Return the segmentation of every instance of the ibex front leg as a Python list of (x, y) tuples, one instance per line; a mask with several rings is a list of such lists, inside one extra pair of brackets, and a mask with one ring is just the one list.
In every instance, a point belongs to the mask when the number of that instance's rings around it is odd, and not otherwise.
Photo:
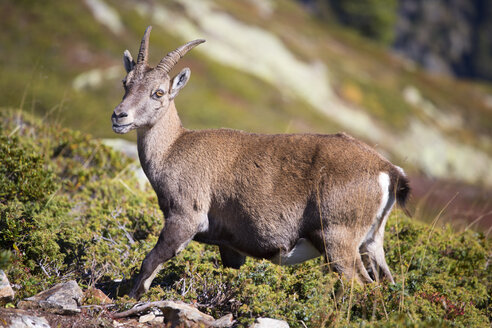
[(151, 251), (145, 258), (142, 264), (140, 272), (135, 281), (135, 283), (129, 295), (131, 298), (139, 299), (143, 293), (147, 291), (156, 275), (159, 271), (163, 263), (175, 256), (186, 247), (193, 237), (206, 222), (201, 222), (206, 218), (197, 214), (193, 215), (171, 215), (166, 219), (164, 227), (161, 232), (157, 243)]

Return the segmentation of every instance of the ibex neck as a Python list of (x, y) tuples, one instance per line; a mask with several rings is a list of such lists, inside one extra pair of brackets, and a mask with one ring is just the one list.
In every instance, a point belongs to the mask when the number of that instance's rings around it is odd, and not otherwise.
[(151, 179), (152, 174), (161, 164), (169, 150), (175, 141), (181, 134), (184, 130), (176, 110), (174, 102), (171, 102), (166, 112), (154, 126), (150, 127), (139, 128), (137, 131), (137, 143), (140, 162), (144, 171), (149, 179)]

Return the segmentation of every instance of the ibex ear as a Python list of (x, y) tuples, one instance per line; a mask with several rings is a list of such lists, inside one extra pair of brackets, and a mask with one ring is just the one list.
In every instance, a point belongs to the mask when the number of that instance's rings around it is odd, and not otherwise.
[(170, 92), (170, 99), (174, 99), (182, 88), (185, 86), (189, 79), (191, 74), (191, 72), (189, 68), (184, 68), (180, 73), (173, 78), (172, 84)]
[(136, 64), (128, 50), (125, 50), (124, 53), (123, 59), (125, 68), (127, 73), (128, 73), (134, 68)]

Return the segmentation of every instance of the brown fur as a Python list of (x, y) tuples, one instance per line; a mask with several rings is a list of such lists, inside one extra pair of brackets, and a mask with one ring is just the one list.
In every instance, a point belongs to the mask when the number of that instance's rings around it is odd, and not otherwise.
[[(160, 206), (166, 218), (165, 226), (154, 249), (145, 258), (131, 296), (138, 297), (147, 290), (160, 265), (177, 254), (191, 239), (219, 246), (224, 265), (237, 268), (244, 263), (245, 255), (270, 259), (278, 254), (287, 255), (301, 238), (307, 239), (328, 260), (335, 271), (363, 282), (373, 281), (362, 262), (359, 252), (372, 226), (378, 229), (383, 219), (376, 216), (383, 194), (378, 179), (380, 172), (386, 172), (391, 177), (390, 190), (395, 192), (400, 203), (404, 204), (408, 191), (406, 179), (400, 171), (367, 145), (345, 134), (327, 135), (302, 134), (280, 135), (265, 135), (225, 129), (197, 131), (183, 129), (174, 104), (174, 96), (187, 82), (189, 71), (183, 70), (172, 82), (167, 74), (148, 68), (145, 57), (144, 66), (131, 67), (126, 79), (124, 99), (112, 114), (115, 132), (124, 133), (137, 128), (139, 157), (143, 169), (158, 196)], [(375, 277), (374, 266), (381, 268), (392, 279), (383, 257), (382, 261), (369, 254), (367, 260)], [(156, 99), (155, 90), (160, 87), (166, 87), (166, 96)], [(132, 58), (125, 52), (125, 64)], [(184, 84), (173, 87), (180, 79)], [(402, 196), (400, 190), (407, 190)]]

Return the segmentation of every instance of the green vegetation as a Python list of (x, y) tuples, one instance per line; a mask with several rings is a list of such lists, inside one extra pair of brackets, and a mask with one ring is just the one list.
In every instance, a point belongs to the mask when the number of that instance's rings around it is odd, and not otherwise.
[[(144, 27), (150, 23), (155, 25), (150, 43), (150, 62), (155, 64), (165, 53), (183, 42), (148, 16), (139, 14), (132, 2), (106, 0), (119, 13), (125, 32), (117, 36), (96, 21), (83, 2), (59, 2), (5, 1), (0, 3), (0, 45), (5, 55), (0, 58), (0, 265), (16, 289), (16, 302), (61, 281), (76, 279), (82, 287), (96, 286), (112, 296), (121, 310), (134, 303), (122, 294), (129, 288), (128, 280), (138, 269), (145, 255), (153, 246), (164, 223), (152, 189), (141, 190), (131, 170), (138, 165), (88, 135), (64, 127), (87, 131), (98, 137), (114, 137), (109, 121), (110, 113), (124, 92), (119, 81), (124, 75), (121, 59), (123, 49), (130, 49), (135, 57)], [(260, 315), (286, 319), (292, 327), (362, 327), (438, 326), (475, 327), (489, 326), (492, 315), (491, 240), (474, 231), (458, 232), (417, 223), (395, 211), (387, 224), (386, 241), (387, 259), (397, 283), (361, 287), (327, 272), (326, 265), (319, 259), (291, 267), (280, 267), (265, 261), (249, 259), (241, 270), (222, 269), (217, 248), (193, 243), (176, 258), (167, 263), (145, 298), (151, 300), (170, 298), (195, 303), (200, 309), (217, 317), (231, 311), (243, 327)], [(443, 131), (447, 136), (481, 148), (489, 155), (492, 150), (489, 142), (492, 114), (488, 101), (491, 86), (427, 75), (391, 54), (379, 44), (369, 41), (357, 32), (314, 20), (294, 1), (276, 4), (272, 16), (261, 16), (254, 2), (218, 0), (216, 10), (225, 12), (235, 19), (264, 29), (279, 38), (295, 57), (307, 64), (321, 63), (326, 66), (330, 84), (338, 96), (350, 105), (365, 110), (387, 129), (406, 130), (410, 118), (429, 119), (422, 109), (407, 102), (401, 92), (409, 86), (414, 87), (445, 116), (451, 114), (461, 116), (465, 123)], [(192, 69), (192, 80), (176, 100), (184, 126), (191, 128), (227, 127), (259, 132), (336, 132), (341, 128), (302, 100), (254, 75), (223, 65), (196, 51), (192, 51), (176, 66), (176, 71), (187, 65)], [(377, 11), (365, 10), (364, 6), (382, 1), (342, 1), (339, 9), (350, 18), (356, 29), (362, 29), (384, 43), (393, 37), (383, 29), (392, 19), (380, 4)], [(77, 89), (72, 87), (73, 79), (90, 70), (104, 69), (120, 66), (120, 76), (106, 77), (101, 84)], [(171, 1), (161, 5), (181, 8), (179, 2)]]
[[(321, 258), (291, 267), (280, 267), (269, 262), (251, 259), (239, 270), (223, 269), (217, 248), (192, 242), (189, 247), (165, 265), (144, 300), (171, 299), (194, 303), (202, 310), (217, 317), (232, 312), (241, 326), (246, 326), (260, 315), (288, 320), (291, 327), (337, 327), (352, 326), (389, 327), (404, 326), (419, 327), (436, 326), (483, 327), (488, 325), (491, 312), (492, 270), (489, 264), (492, 242), (480, 233), (470, 231), (457, 233), (448, 228), (439, 228), (412, 221), (397, 210), (391, 217), (387, 226), (385, 245), (388, 263), (395, 277), (396, 285), (373, 284), (362, 287), (329, 273)], [(17, 286), (16, 301), (40, 291), (55, 283), (69, 279), (76, 279), (82, 287), (97, 286), (113, 296), (120, 310), (133, 304), (126, 296), (121, 296), (128, 287), (128, 278), (138, 270), (143, 257), (153, 247), (163, 223), (154, 193), (150, 189), (140, 190), (131, 170), (134, 163), (85, 134), (53, 125), (17, 111), (2, 109), (0, 116), (1, 159), (0, 190), (5, 191), (0, 198), (0, 249), (4, 250), (0, 256), (7, 258), (6, 251), (11, 253), (7, 274), (11, 282)], [(115, 279), (124, 279), (120, 285)]]
[(0, 270), (3, 270), (7, 268), (10, 260), (11, 253), (8, 251), (4, 250), (0, 250)]
[(130, 161), (86, 135), (58, 127), (49, 127), (46, 123), (26, 115), (19, 115), (4, 109), (1, 115), (0, 179), (2, 194), (0, 200), (0, 249), (12, 251), (11, 264), (8, 273), (11, 281), (22, 286), (17, 295), (18, 299), (31, 295), (61, 279), (76, 277), (87, 283), (95, 283), (99, 274), (114, 278), (130, 274), (129, 269), (133, 269), (148, 248), (136, 248), (137, 244), (130, 245), (125, 233), (127, 228), (136, 240), (148, 238), (153, 239), (149, 234), (156, 233), (162, 224), (161, 216), (152, 204), (153, 195), (139, 190), (130, 170)]

